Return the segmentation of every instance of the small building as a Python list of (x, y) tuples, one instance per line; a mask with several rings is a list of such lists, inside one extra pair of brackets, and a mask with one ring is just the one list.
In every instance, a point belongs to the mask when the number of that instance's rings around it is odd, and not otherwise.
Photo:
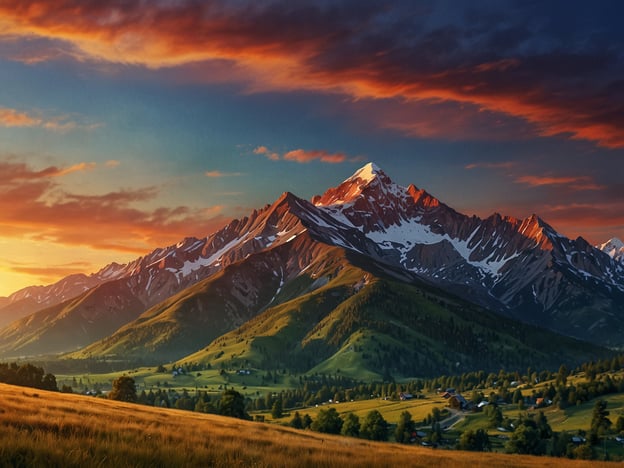
[(404, 401), (406, 400), (410, 400), (414, 398), (413, 394), (404, 392), (400, 392), (399, 395), (400, 400)]
[(466, 399), (460, 394), (454, 394), (456, 395), (452, 395), (449, 399), (449, 403), (448, 403), (450, 407), (458, 409), (467, 409), (468, 407), (468, 403)]

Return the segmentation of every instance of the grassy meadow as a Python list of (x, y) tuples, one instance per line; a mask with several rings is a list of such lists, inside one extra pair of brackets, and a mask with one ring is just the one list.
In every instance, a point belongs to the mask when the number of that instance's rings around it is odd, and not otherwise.
[(420, 466), (433, 467), (461, 466), (480, 467), (588, 467), (613, 466), (606, 463), (524, 456), (439, 450), (386, 443), (376, 443), (362, 440), (295, 430), (273, 424), (257, 423), (211, 415), (142, 406), (71, 394), (62, 394), (0, 384), (0, 466), (75, 467), (84, 466), (121, 467), (221, 466), (290, 467)]

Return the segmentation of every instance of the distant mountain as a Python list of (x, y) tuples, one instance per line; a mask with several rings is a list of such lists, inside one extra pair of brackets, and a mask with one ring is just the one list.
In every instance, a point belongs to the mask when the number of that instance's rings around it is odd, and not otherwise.
[[(502, 350), (492, 347), (482, 353), (463, 353), (452, 343), (453, 329), (447, 319), (473, 325), (481, 331), (471, 337), (488, 347), (487, 339), (511, 340), (513, 351), (544, 360), (533, 337), (560, 344), (564, 354), (575, 356), (574, 348), (590, 354), (597, 350), (518, 323), (522, 322), (604, 346), (624, 346), (624, 264), (580, 238), (569, 240), (535, 215), (523, 220), (495, 214), (486, 219), (460, 214), (420, 188), (398, 186), (376, 165), (368, 164), (342, 183), (307, 201), (285, 192), (278, 200), (202, 239), (188, 238), (175, 245), (160, 249), (125, 265), (112, 264), (92, 276), (69, 277), (35, 295), (33, 290), (20, 297), (50, 306), (0, 330), (0, 354), (67, 351), (86, 346), (73, 357), (131, 357), (164, 360), (178, 359), (207, 347), (210, 357), (217, 345), (228, 349), (231, 333), (240, 333), (262, 322), (262, 330), (275, 353), (290, 353), (300, 366), (322, 366), (320, 356), (328, 359), (358, 336), (383, 338), (384, 347), (377, 347), (382, 356), (396, 356), (419, 343), (438, 356), (413, 358), (424, 366), (446, 365), (457, 352), (462, 356), (460, 363), (504, 362)], [(388, 304), (387, 290), (409, 303), (397, 303), (395, 312), (380, 312), (378, 321), (370, 319), (374, 306), (352, 306), (366, 290), (369, 304)], [(85, 301), (97, 293), (97, 303), (117, 304), (96, 314), (98, 326), (89, 328), (89, 319), (83, 322)], [(349, 330), (318, 340), (308, 333), (323, 324), (320, 337), (344, 323), (351, 323)], [(307, 309), (315, 304), (314, 312), (292, 316), (290, 307)], [(246, 354), (254, 351), (244, 346), (258, 341), (248, 335), (240, 347)], [(320, 343), (317, 354), (306, 355), (315, 343)], [(275, 341), (285, 327), (289, 339)], [(496, 332), (496, 326), (503, 326), (511, 332)], [(371, 369), (370, 364), (359, 363), (354, 367)], [(405, 332), (386, 332), (397, 326)], [(419, 295), (428, 297), (419, 307)], [(437, 329), (422, 326), (436, 322)], [(426, 309), (425, 320), (416, 318)], [(404, 364), (392, 368), (408, 370)], [(487, 317), (488, 326), (479, 317)]]
[(85, 346), (116, 331), (119, 327), (134, 319), (144, 310), (144, 306), (130, 290), (125, 282), (112, 281), (97, 286), (74, 298), (62, 303), (54, 305), (17, 320), (0, 330), (0, 355), (14, 357), (65, 352)]
[(597, 248), (608, 255), (613, 259), (620, 262), (624, 262), (624, 242), (617, 238), (613, 238), (608, 241), (596, 247)]

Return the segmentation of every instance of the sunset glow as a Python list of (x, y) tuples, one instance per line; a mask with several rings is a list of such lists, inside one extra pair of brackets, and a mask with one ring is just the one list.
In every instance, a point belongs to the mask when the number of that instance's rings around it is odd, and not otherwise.
[(340, 182), (366, 161), (374, 161), (404, 186), (414, 183), (465, 214), (490, 215), (493, 211), (520, 218), (536, 213), (568, 237), (584, 236), (593, 245), (624, 234), (624, 115), (622, 6), (617, 2), (571, 2), (564, 5), (504, 1), (475, 7), (426, 1), (358, 2), (132, 2), (65, 0), (0, 0), (0, 297), (25, 286), (52, 282), (71, 273), (93, 273), (112, 261), (125, 262), (189, 236), (206, 236), (233, 218), (243, 217), (289, 190), (306, 199)]

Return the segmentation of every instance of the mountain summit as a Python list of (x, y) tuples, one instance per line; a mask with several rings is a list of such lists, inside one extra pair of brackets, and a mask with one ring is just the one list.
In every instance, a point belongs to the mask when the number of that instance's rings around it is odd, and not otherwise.
[(624, 243), (618, 238), (612, 238), (606, 242), (596, 247), (606, 253), (612, 258), (617, 261), (624, 262)]
[[(328, 313), (374, 283), (374, 278), (386, 278), (411, 288), (425, 285), (503, 316), (602, 345), (624, 346), (624, 263), (615, 260), (621, 244), (613, 240), (597, 249), (580, 238), (571, 241), (534, 214), (524, 220), (496, 214), (484, 219), (461, 214), (417, 186), (401, 187), (374, 163), (368, 163), (337, 186), (307, 201), (287, 191), (273, 203), (252, 211), (247, 217), (236, 219), (205, 238), (187, 238), (175, 245), (160, 248), (125, 265), (111, 264), (94, 275), (69, 277), (54, 285), (23, 290), (8, 298), (0, 312), (0, 318), (13, 316), (16, 304), (25, 304), (33, 313), (0, 330), (0, 353), (17, 355), (67, 351), (97, 340), (82, 355), (132, 354), (147, 349), (165, 359), (198, 349), (219, 336), (295, 299), (304, 302), (333, 282), (340, 282), (327, 296), (313, 298), (323, 303)], [(323, 317), (307, 317), (317, 324)], [(102, 305), (94, 315), (94, 304)], [(111, 327), (119, 329), (110, 336)]]

